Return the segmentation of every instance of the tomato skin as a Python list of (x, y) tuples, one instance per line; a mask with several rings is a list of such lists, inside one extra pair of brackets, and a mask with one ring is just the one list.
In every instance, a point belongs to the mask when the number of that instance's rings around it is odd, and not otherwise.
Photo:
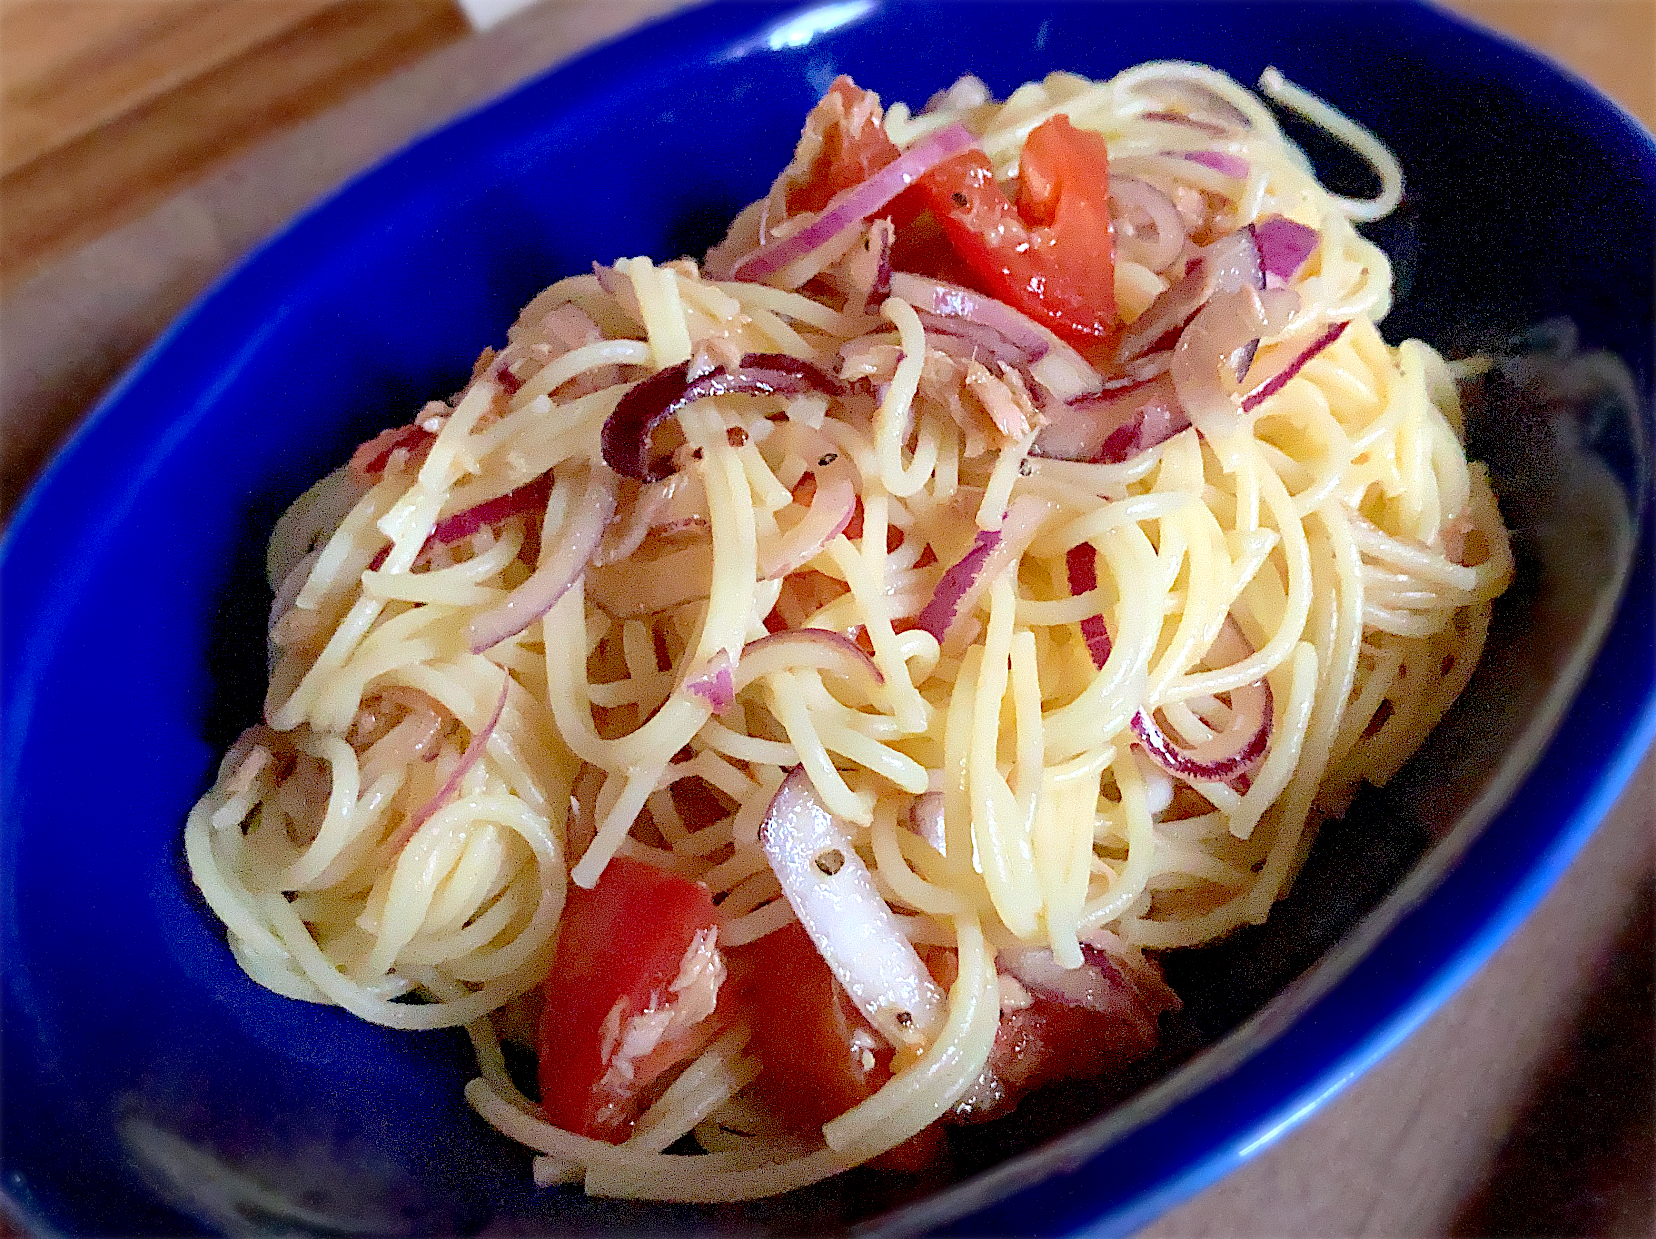
[(1111, 345), (1116, 331), (1113, 243), (1108, 212), (1108, 154), (1101, 135), (1077, 129), (1061, 113), (1031, 131), (1020, 158), (1018, 199), (1015, 206), (996, 181), (988, 157), (978, 148), (965, 151), (933, 169), (912, 187), (921, 194), (954, 251), (973, 276), (969, 284), (1029, 315), (1089, 355), (1098, 356)]
[(1139, 1058), (1153, 1048), (1153, 1039), (1146, 1039), (1137, 1028), (1116, 1016), (1037, 998), (1031, 1006), (1002, 1015), (987, 1067), (1009, 1088), (1013, 1098), (1046, 1082), (1100, 1077)]
[[(754, 1031), (749, 1045), (763, 1065), (755, 1086), (763, 1104), (793, 1130), (814, 1134), (829, 1121), (871, 1096), (890, 1078), (893, 1049), (869, 1024), (834, 977), (801, 924), (795, 922), (731, 953), (732, 977)], [(870, 1162), (875, 1168), (911, 1174), (923, 1171), (943, 1156), (946, 1140), (935, 1124)]]
[(788, 187), (784, 205), (789, 216), (805, 211), (820, 212), (836, 194), (864, 180), (899, 157), (899, 151), (886, 134), (878, 118), (878, 99), (855, 85), (849, 77), (838, 77), (807, 120), (807, 129), (820, 122), (821, 146), (803, 176)]
[[(892, 1048), (875, 1034), (832, 975), (801, 924), (795, 921), (732, 953), (732, 970), (739, 970), (744, 1006), (750, 1011), (754, 1029), (750, 1045), (764, 1066), (756, 1086), (766, 1104), (794, 1129), (811, 1132), (873, 1094), (889, 1075)], [(867, 1059), (852, 1042), (858, 1032), (869, 1047)]]
[[(633, 859), (617, 855), (591, 891), (571, 885), (563, 914), (557, 953), (545, 984), (539, 1036), (539, 1074), (542, 1108), (548, 1121), (577, 1133), (616, 1142), (628, 1135), (645, 1088), (660, 1072), (687, 1052), (683, 1045), (663, 1046), (637, 1064), (623, 1091), (606, 1082), (616, 1046), (606, 1047), (606, 1024), (619, 1007), (619, 1028), (652, 1006), (663, 1006), (673, 998), (669, 991), (697, 934), (717, 926), (718, 915), (707, 887)], [(613, 1023), (607, 1040), (615, 1041)]]

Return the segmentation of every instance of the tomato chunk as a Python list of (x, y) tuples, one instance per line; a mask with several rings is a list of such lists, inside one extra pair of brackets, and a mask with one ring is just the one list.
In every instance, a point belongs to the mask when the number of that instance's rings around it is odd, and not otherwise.
[(970, 285), (1019, 309), (1094, 357), (1108, 348), (1116, 330), (1113, 244), (1108, 211), (1108, 157), (1102, 136), (1076, 128), (1061, 114), (1032, 130), (1020, 158), (1018, 195), (1015, 205), (998, 184), (987, 156), (978, 149), (967, 150), (933, 169), (915, 184), (954, 252), (971, 273)]
[(796, 921), (733, 953), (754, 1027), (751, 1045), (764, 1067), (755, 1086), (766, 1104), (793, 1129), (810, 1132), (872, 1095), (890, 1074), (892, 1047), (873, 1030), (842, 988), (800, 924)]
[[(763, 1066), (754, 1087), (762, 1103), (794, 1131), (815, 1134), (826, 1123), (874, 1094), (892, 1075), (893, 1047), (867, 1022), (823, 960), (801, 924), (794, 922), (732, 953), (732, 973), (754, 1030), (750, 1045)], [(945, 1141), (934, 1125), (871, 1162), (877, 1168), (907, 1173), (918, 1173), (941, 1155)]]
[(788, 216), (805, 211), (820, 212), (836, 194), (859, 183), (896, 159), (899, 153), (884, 131), (878, 97), (856, 86), (849, 77), (840, 76), (808, 116), (796, 160), (809, 153), (809, 164), (786, 185), (785, 206)]
[(644, 1104), (650, 1085), (669, 1067), (699, 1051), (718, 1029), (714, 1011), (725, 968), (716, 944), (717, 912), (707, 886), (619, 855), (611, 861), (593, 890), (570, 887), (556, 956), (544, 986), (539, 1039), (539, 1076), (542, 1108), (549, 1122), (587, 1136), (614, 1142), (625, 1140)]

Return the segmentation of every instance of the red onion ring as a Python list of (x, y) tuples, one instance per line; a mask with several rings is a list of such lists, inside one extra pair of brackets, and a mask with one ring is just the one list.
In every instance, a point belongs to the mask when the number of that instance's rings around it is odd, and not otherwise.
[(1016, 366), (1027, 366), (1032, 359), (1028, 353), (991, 328), (967, 319), (947, 319), (927, 311), (917, 311), (917, 315), (927, 333), (928, 343), (942, 351), (979, 360), (986, 358)]
[(1182, 152), (1182, 157), (1186, 160), (1217, 171), (1222, 175), (1236, 179), (1246, 179), (1251, 168), (1246, 160), (1232, 153), (1207, 150)]
[(478, 654), (511, 637), (547, 613), (582, 575), (598, 546), (616, 505), (616, 489), (613, 477), (601, 469), (594, 469), (582, 494), (574, 502), (574, 511), (560, 532), (556, 547), (528, 579), (519, 584), (501, 603), (471, 620), (467, 632), (468, 647)]
[(389, 843), (393, 852), (400, 852), (421, 826), (452, 799), (464, 777), (482, 757), (487, 745), (503, 714), (512, 680), (510, 674), (503, 672), (503, 682), (497, 703), (491, 716), (483, 728), (473, 734), (455, 767), (438, 791), (390, 837)]
[(553, 474), (548, 472), (513, 490), (442, 519), (434, 525), (428, 541), (443, 544), (453, 543), (469, 536), (487, 526), (493, 526), (516, 514), (538, 510), (544, 511), (553, 481)]
[(647, 482), (660, 481), (672, 472), (670, 458), (648, 459), (649, 440), (658, 424), (699, 399), (726, 394), (799, 394), (813, 390), (836, 396), (844, 393), (844, 383), (804, 359), (777, 353), (752, 353), (744, 355), (736, 372), (717, 370), (690, 379), (690, 360), (662, 370), (630, 387), (606, 421), (602, 433), (602, 454), (606, 463), (619, 474)]
[(1304, 350), (1285, 368), (1243, 398), (1241, 408), (1246, 412), (1251, 412), (1271, 396), (1280, 390), (1303, 369), (1308, 362), (1338, 339), (1349, 324), (1342, 322), (1330, 326), (1320, 337)]
[(765, 671), (761, 661), (776, 650), (787, 650), (786, 665), (810, 667), (850, 680), (866, 677), (878, 685), (885, 684), (885, 677), (871, 657), (851, 639), (836, 631), (808, 627), (783, 630), (748, 642), (743, 648), (735, 670), (733, 690), (738, 692)]
[(974, 136), (961, 125), (955, 122), (926, 136), (890, 163), (861, 182), (836, 194), (814, 220), (788, 236), (764, 244), (734, 264), (732, 279), (755, 282), (768, 278), (799, 258), (827, 244), (883, 207), (937, 164), (977, 144)]
[[(1114, 233), (1118, 254), (1153, 271), (1159, 272), (1173, 262), (1182, 251), (1187, 237), (1187, 231), (1175, 205), (1161, 190), (1137, 178), (1123, 176), (1111, 178), (1110, 199), (1116, 215)], [(1147, 240), (1134, 218), (1137, 214), (1152, 228), (1152, 235)]]
[(1298, 304), (1298, 297), (1289, 289), (1269, 290), (1262, 294), (1250, 287), (1235, 291), (1216, 293), (1186, 327), (1175, 348), (1170, 371), (1179, 400), (1191, 422), (1208, 438), (1221, 437), (1237, 425), (1242, 412), (1238, 401), (1226, 388), (1221, 377), (1222, 364), (1236, 365), (1251, 360), (1251, 346), (1259, 339), (1281, 333)]
[[(1072, 346), (1015, 309), (995, 299), (955, 284), (905, 272), (892, 272), (890, 294), (910, 303), (918, 313), (959, 324), (971, 323), (989, 334), (978, 338), (1004, 340), (1006, 348), (1028, 355), (1030, 375), (1056, 398), (1065, 401), (1100, 390), (1103, 378)], [(963, 328), (956, 327), (952, 334), (963, 334)]]
[(723, 713), (733, 704), (736, 690), (733, 680), (732, 661), (727, 651), (720, 648), (708, 661), (701, 671), (686, 679), (683, 686), (686, 692), (703, 700), (717, 714)]
[(1000, 301), (964, 287), (939, 280), (906, 272), (892, 272), (890, 293), (912, 304), (918, 313), (932, 316), (937, 320), (953, 320), (963, 324), (974, 324), (998, 337), (1032, 361), (1045, 356), (1053, 339), (1028, 317)]
[(760, 547), (758, 564), (761, 577), (767, 580), (779, 579), (804, 566), (850, 525), (856, 509), (856, 490), (853, 464), (849, 457), (835, 448), (825, 436), (798, 423), (789, 422), (777, 427), (775, 435), (798, 438), (802, 455), (816, 463), (808, 471), (814, 475), (815, 490), (805, 516), (774, 542)]
[[(1097, 551), (1091, 543), (1079, 543), (1066, 552), (1066, 568), (1069, 588), (1072, 596), (1082, 596), (1097, 589), (1096, 559)], [(1080, 627), (1087, 649), (1096, 669), (1102, 670), (1109, 658), (1112, 648), (1112, 642), (1102, 615), (1096, 613), (1081, 620)]]
[(818, 951), (869, 1023), (894, 1044), (920, 1049), (934, 1041), (946, 1018), (945, 998), (874, 885), (868, 869), (854, 847), (849, 831), (821, 802), (802, 766), (794, 768), (779, 788), (760, 827), (759, 841), (789, 903)]
[(917, 618), (917, 626), (927, 631), (942, 644), (970, 612), (978, 598), (1006, 568), (1015, 563), (1029, 545), (1051, 508), (1046, 500), (1027, 495), (1016, 500), (1008, 510), (998, 530), (977, 532), (972, 547), (943, 573), (930, 599)]
[(918, 617), (918, 626), (930, 633), (941, 643), (958, 618), (962, 604), (977, 582), (990, 555), (1000, 544), (1002, 537), (1000, 530), (977, 532), (971, 549), (944, 572), (927, 604)]
[[(1167, 772), (1188, 780), (1214, 782), (1230, 780), (1249, 774), (1267, 750), (1272, 727), (1273, 700), (1268, 681), (1263, 678), (1230, 691), (1231, 718), (1226, 728), (1195, 747), (1181, 746), (1159, 725), (1149, 710), (1139, 709), (1129, 722), (1144, 752)], [(1253, 652), (1233, 622), (1228, 617), (1208, 656), (1228, 664), (1240, 661)]]
[(1249, 226), (1267, 281), (1276, 280), (1287, 282), (1295, 276), (1320, 242), (1320, 234), (1314, 229), (1279, 215), (1269, 215)]
[(1035, 446), (1041, 456), (1102, 464), (1119, 464), (1159, 445), (1190, 426), (1170, 377), (1164, 373), (1150, 379), (1072, 402), (1039, 432)]
[[(1267, 750), (1272, 724), (1272, 697), (1268, 682), (1264, 678), (1230, 692), (1231, 720), (1226, 729), (1193, 748), (1180, 747), (1158, 724), (1150, 711), (1139, 709), (1129, 723), (1145, 753), (1169, 773), (1189, 780), (1215, 782), (1247, 775)], [(1066, 552), (1066, 565), (1071, 596), (1081, 596), (1097, 588), (1096, 548), (1084, 542)], [(1082, 620), (1080, 626), (1094, 668), (1103, 670), (1113, 646), (1101, 615), (1094, 614)], [(1241, 661), (1253, 652), (1232, 620), (1227, 618), (1208, 655), (1229, 664)]]

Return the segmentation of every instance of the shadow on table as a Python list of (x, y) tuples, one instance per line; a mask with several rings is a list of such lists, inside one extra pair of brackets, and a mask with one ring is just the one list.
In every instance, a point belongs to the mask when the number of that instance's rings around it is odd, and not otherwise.
[(1656, 876), (1648, 876), (1595, 989), (1570, 1032), (1541, 1073), (1537, 1087), (1501, 1148), (1486, 1183), (1463, 1207), (1448, 1233), (1456, 1237), (1577, 1236), (1648, 1236), (1656, 1233), (1656, 1067)]

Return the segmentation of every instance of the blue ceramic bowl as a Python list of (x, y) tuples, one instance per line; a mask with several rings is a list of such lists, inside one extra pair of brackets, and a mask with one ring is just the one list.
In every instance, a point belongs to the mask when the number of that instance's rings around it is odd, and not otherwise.
[[(905, 4), (850, 0), (795, 11), (750, 4), (692, 10), (552, 72), (367, 174), (260, 250), (183, 318), (106, 400), (18, 513), (4, 548), (3, 725), (4, 1190), (29, 1225), (47, 1233), (566, 1233), (776, 1229), (1120, 1234), (1217, 1176), (1310, 1111), (1395, 1043), (1481, 963), (1563, 869), (1652, 739), (1656, 586), (1649, 482), (1656, 149), (1633, 122), (1577, 81), (1524, 52), (1430, 9), (1400, 4)], [(454, 387), (535, 289), (598, 258), (699, 252), (784, 163), (805, 109), (841, 70), (888, 97), (918, 100), (970, 69), (999, 92), (1058, 67), (1101, 76), (1151, 56), (1205, 60), (1248, 82), (1271, 63), (1373, 127), (1401, 157), (1411, 185), (1407, 208), (1382, 231), (1405, 288), (1387, 330), (1465, 353), (1560, 314), (1631, 369), (1633, 391), (1580, 408), (1537, 408), (1498, 390), (1474, 447), (1494, 460), (1524, 559), (1478, 681), (1401, 782), (1327, 827), (1295, 893), (1266, 927), (1169, 963), (1191, 1004), (1153, 1078), (1112, 1099), (1077, 1090), (960, 1142), (954, 1179), (897, 1186), (865, 1172), (775, 1203), (704, 1211), (600, 1202), (527, 1188), (527, 1157), (474, 1119), (460, 1099), (472, 1062), (461, 1033), (397, 1033), (265, 992), (243, 977), (184, 872), (180, 825), (226, 743), (256, 715), (263, 675), (261, 545), (277, 512), (367, 434)]]

